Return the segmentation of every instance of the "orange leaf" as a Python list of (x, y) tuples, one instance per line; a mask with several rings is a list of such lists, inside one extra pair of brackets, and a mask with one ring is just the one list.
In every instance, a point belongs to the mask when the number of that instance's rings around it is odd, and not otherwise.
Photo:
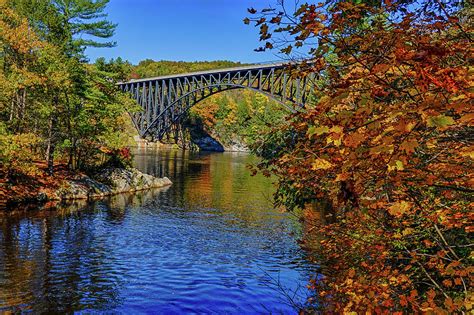
[(365, 136), (362, 134), (357, 132), (346, 136), (344, 140), (344, 144), (349, 147), (356, 148), (361, 142), (365, 140)]
[(400, 145), (400, 149), (406, 153), (407, 154), (411, 154), (409, 153), (415, 152), (415, 149), (418, 145), (418, 141), (416, 140), (406, 140)]
[(401, 201), (393, 204), (389, 207), (388, 211), (391, 215), (396, 216), (400, 216), (402, 215), (411, 209), (412, 205), (411, 203), (405, 201)]

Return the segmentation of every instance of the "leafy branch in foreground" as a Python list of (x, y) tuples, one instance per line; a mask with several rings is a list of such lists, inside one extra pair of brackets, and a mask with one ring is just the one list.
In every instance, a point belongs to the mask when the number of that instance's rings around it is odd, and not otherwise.
[(277, 175), (279, 187), (275, 200), (291, 209), (319, 199), (329, 199), (335, 220), (325, 225), (312, 221), (316, 228), (305, 235), (305, 241), (313, 246), (324, 266), (322, 280), (314, 280), (310, 285), (315, 295), (314, 304), (326, 312), (366, 311), (380, 313), (423, 312), (471, 312), (473, 307), (472, 282), (473, 183), (472, 172), (474, 159), (472, 89), (472, 7), (465, 1), (348, 1), (341, 0), (315, 4), (303, 4), (292, 15), (283, 7), (249, 11), (253, 16), (243, 22), (259, 27), (264, 49), (276, 49), (287, 56), (299, 48), (307, 47), (312, 57), (301, 66), (300, 73), (317, 72), (321, 75), (321, 89), (315, 92), (316, 102), (307, 105), (307, 110), (288, 118), (290, 124), (280, 127), (271, 134), (291, 134), (297, 136), (285, 141), (288, 146), (276, 154), (265, 158), (259, 168)]

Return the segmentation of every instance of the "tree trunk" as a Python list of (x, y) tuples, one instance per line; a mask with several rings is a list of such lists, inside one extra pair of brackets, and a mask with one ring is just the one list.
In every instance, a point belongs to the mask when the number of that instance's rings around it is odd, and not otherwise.
[(55, 137), (55, 131), (54, 131), (56, 123), (56, 117), (53, 113), (50, 118), (48, 133), (47, 144), (46, 157), (48, 168), (48, 173), (51, 177), (52, 176), (54, 172), (54, 157), (55, 145), (56, 145), (54, 137)]
[(75, 164), (76, 146), (76, 140), (74, 136), (73, 137), (72, 126), (71, 121), (73, 116), (71, 110), (68, 93), (64, 91), (64, 94), (66, 102), (66, 111), (67, 117), (66, 121), (67, 125), (67, 129), (68, 137), (71, 143), (69, 150), (68, 168), (72, 170), (76, 169), (75, 168)]
[(53, 112), (51, 113), (50, 118), (48, 132), (47, 144), (46, 157), (48, 168), (48, 173), (51, 177), (52, 176), (54, 172), (54, 154), (56, 143), (56, 141), (55, 136), (56, 138), (55, 132), (57, 121), (57, 115), (55, 111), (55, 108), (56, 110), (58, 103), (58, 99), (56, 95), (53, 100)]
[(18, 117), (17, 126), (16, 128), (18, 133), (22, 131), (23, 120), (25, 115), (26, 107), (26, 88), (23, 88), (22, 90), (18, 92), (18, 112), (17, 119)]
[(71, 142), (71, 147), (69, 151), (69, 156), (68, 167), (72, 170), (76, 170), (77, 168), (77, 157), (76, 159), (77, 153), (76, 155), (77, 147), (77, 141), (74, 137)]
[(15, 108), (15, 102), (14, 98), (12, 98), (11, 103), (11, 107), (10, 112), (9, 121), (10, 123), (13, 119)]

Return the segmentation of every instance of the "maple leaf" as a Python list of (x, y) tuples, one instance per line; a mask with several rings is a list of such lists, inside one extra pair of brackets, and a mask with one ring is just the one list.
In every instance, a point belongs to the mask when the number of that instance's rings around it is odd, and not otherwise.
[(462, 123), (467, 123), (468, 125), (472, 125), (474, 121), (474, 113), (470, 113), (465, 115), (464, 115), (458, 120)]
[(388, 211), (391, 215), (396, 216), (400, 216), (404, 214), (412, 208), (412, 204), (408, 202), (404, 201), (399, 201), (401, 202), (396, 202), (391, 205), (388, 209)]
[(430, 127), (436, 127), (442, 130), (449, 126), (453, 125), (455, 123), (453, 118), (448, 116), (443, 115), (439, 115), (437, 116), (433, 116), (429, 117), (427, 121), (427, 125)]
[(293, 48), (291, 45), (289, 45), (285, 48), (281, 49), (281, 52), (288, 55), (290, 54)]
[(347, 137), (344, 138), (344, 144), (349, 147), (355, 148), (359, 146), (359, 144), (365, 140), (365, 135), (361, 133), (356, 132), (345, 136)]
[(402, 143), (399, 148), (407, 154), (411, 154), (409, 153), (415, 152), (415, 148), (418, 147), (419, 144), (417, 140), (407, 140), (403, 142)]
[(319, 158), (312, 163), (312, 170), (325, 170), (330, 168), (333, 167), (333, 164), (325, 159)]
[(257, 12), (258, 11), (253, 8), (249, 8), (247, 9), (250, 14), (254, 14), (257, 13)]
[(311, 126), (312, 127), (308, 128), (307, 134), (309, 137), (310, 138), (315, 135), (321, 135), (329, 132), (329, 128), (327, 126), (323, 126), (319, 127)]
[(404, 170), (404, 165), (402, 161), (398, 160), (395, 160), (388, 165), (388, 170), (391, 171), (396, 170), (400, 171)]

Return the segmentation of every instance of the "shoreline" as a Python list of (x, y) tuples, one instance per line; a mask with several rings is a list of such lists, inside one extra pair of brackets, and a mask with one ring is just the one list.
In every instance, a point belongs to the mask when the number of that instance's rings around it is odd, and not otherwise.
[(160, 188), (172, 185), (172, 183), (167, 177), (159, 178), (142, 172), (135, 168), (105, 168), (93, 176), (89, 176), (83, 173), (75, 174), (65, 170), (65, 167), (60, 165), (57, 173), (54, 177), (49, 177), (44, 174), (38, 174), (35, 176), (24, 176), (12, 182), (1, 182), (0, 187), (0, 211), (8, 211), (20, 206), (41, 206), (49, 202), (58, 202), (80, 200), (95, 200), (124, 193), (130, 193), (147, 190), (155, 188)]

